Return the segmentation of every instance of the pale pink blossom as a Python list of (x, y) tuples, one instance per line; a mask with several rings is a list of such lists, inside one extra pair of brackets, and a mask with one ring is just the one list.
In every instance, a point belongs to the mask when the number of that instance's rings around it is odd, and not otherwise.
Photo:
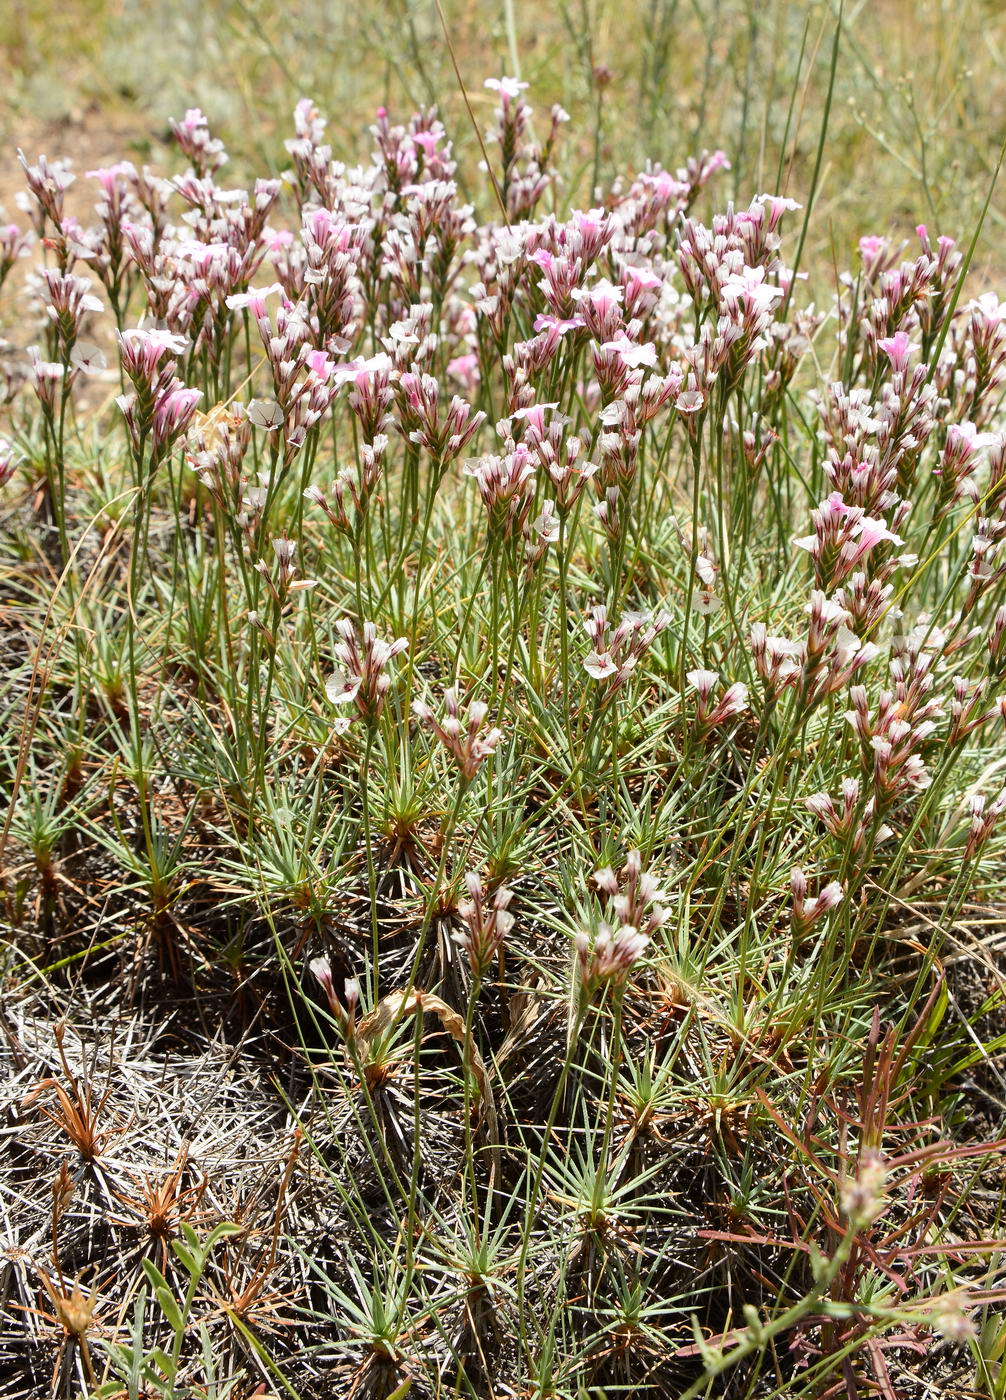
[(623, 332), (613, 339), (602, 344), (600, 349), (615, 353), (627, 368), (651, 367), (657, 363), (657, 351), (654, 345), (647, 343), (640, 344), (633, 341)]

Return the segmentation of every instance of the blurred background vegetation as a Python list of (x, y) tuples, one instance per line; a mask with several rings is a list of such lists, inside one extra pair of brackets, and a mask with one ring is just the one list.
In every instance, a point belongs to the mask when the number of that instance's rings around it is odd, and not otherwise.
[[(204, 108), (233, 153), (235, 170), (282, 168), (291, 110), (297, 98), (309, 94), (329, 116), (333, 147), (350, 160), (363, 154), (375, 106), (385, 104), (395, 117), (436, 101), (470, 175), (479, 154), (434, 0), (35, 0), (7, 0), (0, 8), (0, 39), (7, 79), (0, 101), (0, 133), (5, 149), (0, 196), (8, 205), (16, 180), (14, 148), (75, 156), (77, 166), (107, 158), (156, 159), (168, 118), (195, 104)], [(798, 199), (808, 189), (821, 127), (838, 4), (761, 0), (442, 0), (447, 27), (477, 117), (489, 125), (493, 95), (482, 88), (483, 78), (519, 70), (540, 113), (557, 101), (570, 112), (567, 201), (588, 203), (596, 150), (602, 183), (651, 159), (673, 166), (703, 148), (723, 147), (734, 165), (718, 198), (783, 186)], [(1004, 131), (1006, 107), (1006, 7), (1001, 0), (846, 0), (829, 134), (808, 261), (818, 280), (849, 261), (858, 235), (929, 224), (932, 231), (967, 237), (986, 194)], [(1005, 270), (1006, 185), (993, 208), (975, 271), (990, 280)]]

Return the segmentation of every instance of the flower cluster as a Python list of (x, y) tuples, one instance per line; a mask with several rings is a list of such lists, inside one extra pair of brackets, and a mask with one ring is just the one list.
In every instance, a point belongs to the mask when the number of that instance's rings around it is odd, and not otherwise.
[(116, 399), (123, 416), (134, 454), (138, 459), (149, 442), (154, 463), (161, 460), (188, 428), (202, 394), (200, 390), (187, 387), (177, 378), (176, 357), (183, 353), (187, 345), (185, 339), (168, 331), (137, 329), (117, 333), (121, 367), (134, 389)]
[(608, 866), (595, 871), (592, 880), (597, 890), (608, 902), (614, 922), (602, 922), (593, 937), (581, 929), (574, 938), (581, 993), (588, 1002), (603, 987), (623, 988), (657, 930), (667, 921), (668, 911), (662, 902), (666, 897), (651, 874), (643, 870), (641, 852), (632, 849), (628, 854), (621, 870), (617, 873)]
[(687, 673), (686, 678), (689, 685), (696, 693), (696, 710), (693, 722), (694, 731), (699, 738), (703, 739), (748, 708), (748, 692), (745, 683), (737, 682), (727, 687), (717, 700), (713, 701), (713, 693), (720, 680), (716, 672), (703, 669), (695, 669)]
[(335, 624), (340, 639), (333, 650), (339, 664), (326, 683), (326, 695), (334, 705), (353, 704), (367, 725), (375, 725), (380, 718), (392, 683), (389, 664), (393, 658), (408, 649), (408, 640), (400, 637), (389, 643), (378, 637), (375, 624), (367, 620), (360, 631), (350, 618), (342, 618)]
[[(490, 606), (513, 600), (514, 673), (551, 686), (556, 637), (567, 724), (590, 733), (668, 631), (647, 669), (654, 687), (673, 674), (683, 723), (673, 733), (687, 753), (732, 730), (735, 758), (783, 733), (806, 733), (844, 713), (849, 727), (830, 790), (799, 798), (850, 860), (868, 863), (928, 782), (935, 744), (959, 751), (1006, 712), (1001, 688), (1006, 669), (1006, 434), (997, 431), (997, 397), (1006, 381), (1006, 304), (987, 293), (957, 306), (962, 250), (919, 225), (913, 249), (882, 236), (861, 239), (857, 273), (841, 278), (834, 307), (810, 305), (784, 255), (784, 235), (801, 205), (773, 192), (703, 215), (697, 201), (727, 160), (713, 150), (672, 171), (653, 165), (565, 209), (557, 195), (556, 159), (566, 115), (559, 107), (533, 122), (524, 81), (500, 76), (485, 83), (493, 101), (484, 202), (466, 203), (448, 133), (433, 110), (398, 124), (383, 108), (375, 115), (370, 161), (349, 166), (334, 155), (324, 114), (307, 98), (294, 109), (286, 176), (230, 185), (226, 150), (196, 107), (170, 127), (184, 168), (170, 180), (124, 160), (86, 173), (98, 194), (91, 224), (68, 214), (69, 163), (22, 157), (31, 230), (0, 226), (0, 283), (37, 238), (41, 265), (31, 284), (42, 318), (27, 377), (42, 407), (50, 494), (65, 465), (64, 423), (80, 376), (103, 373), (104, 355), (83, 337), (110, 307), (124, 388), (118, 399), (140, 485), (175, 452), (191, 468), (189, 529), (236, 553), (247, 618), (273, 645), (290, 596), (313, 586), (334, 559), (352, 562), (355, 618), (337, 622), (329, 700), (377, 727), (406, 638), (384, 642), (369, 617), (423, 576), (437, 508), (466, 477), (478, 490)], [(788, 499), (789, 409), (803, 357), (832, 320), (841, 350), (831, 380), (812, 393), (808, 526), (781, 519)], [(439, 711), (410, 695), (405, 702), (469, 784), (502, 739), (482, 700), (465, 706), (452, 687)], [(783, 614), (757, 593), (763, 551), (754, 538), (771, 502), (799, 584)], [(969, 856), (983, 848), (998, 799), (975, 796)], [(642, 542), (656, 510), (667, 523), (668, 558), (653, 569)], [(933, 618), (918, 601), (945, 567), (949, 616)], [(617, 916), (601, 962), (623, 956), (636, 917)], [(816, 901), (794, 893), (794, 928), (811, 927), (830, 884)], [(14, 474), (20, 454), (2, 447), (0, 481)], [(581, 619), (588, 645), (578, 652), (569, 616)], [(481, 572), (467, 617), (484, 605)]]
[(495, 727), (487, 728), (485, 723), (489, 707), (482, 701), (471, 702), (463, 715), (457, 691), (452, 688), (444, 693), (445, 714), (441, 719), (423, 702), (417, 699), (412, 704), (413, 714), (431, 729), (456, 764), (465, 782), (469, 782), (475, 777), (485, 760), (493, 753), (502, 737), (502, 731)]
[[(25, 292), (17, 348), (0, 342), (0, 487), (13, 501), (12, 597), (51, 582), (52, 606), (21, 609), (25, 629), (52, 622), (56, 645), (14, 647), (13, 699), (28, 697), (30, 750), (15, 734), (9, 770), (52, 791), (15, 800), (16, 917), (41, 911), (30, 940), (50, 943), (92, 898), (56, 899), (50, 818), (102, 818), (79, 784), (115, 798), (102, 849), (126, 874), (106, 882), (131, 929), (178, 960), (171, 910), (208, 957), (217, 940), (189, 865), (217, 850), (237, 923), (329, 940), (370, 991), (313, 958), (304, 988), (363, 1076), (370, 1122), (354, 1111), (351, 1082), (327, 1128), (345, 1182), (367, 1155), (394, 1180), (373, 1242), (417, 1241), (395, 1317), (449, 1317), (475, 1277), (423, 1230), (442, 1205), (469, 1240), (474, 1212), (500, 1229), (498, 1260), (518, 1260), (506, 1325), (529, 1346), (495, 1348), (524, 1373), (543, 1369), (521, 1306), (555, 1276), (556, 1347), (591, 1337), (592, 1358), (555, 1355), (555, 1373), (625, 1389), (746, 1357), (736, 1384), (753, 1395), (777, 1383), (757, 1370), (768, 1332), (752, 1304), (732, 1331), (678, 1349), (681, 1317), (645, 1298), (653, 1238), (647, 1140), (661, 1144), (661, 1190), (701, 1160), (722, 1216), (724, 1162), (755, 1160), (783, 1182), (728, 1191), (737, 1220), (707, 1220), (739, 1287), (793, 1334), (779, 1339), (828, 1395), (897, 1345), (896, 1313), (965, 1338), (969, 1301), (936, 1302), (922, 1257), (960, 1203), (952, 1152), (912, 1113), (905, 1075), (939, 1029), (941, 951), (901, 937), (893, 979), (889, 933), (919, 895), (939, 907), (935, 943), (1002, 875), (1006, 679), (1006, 301), (963, 289), (963, 251), (950, 237), (863, 238), (852, 273), (825, 278), (797, 200), (768, 192), (714, 204), (722, 151), (607, 179), (608, 68), (582, 43), (594, 112), (593, 173), (560, 179), (566, 112), (532, 111), (525, 81), (491, 77), (474, 108), (485, 176), (460, 164), (437, 110), (374, 115), (363, 155), (346, 160), (317, 105), (301, 99), (268, 176), (236, 181), (223, 144), (197, 107), (171, 124), (170, 180), (123, 160), (72, 177), (67, 162), (23, 159), (26, 221), (0, 225), (0, 281)], [(471, 1375), (429, 1326), (388, 1335), (387, 1384), (511, 1394), (521, 1375), (492, 1374), (492, 1308), (472, 1309)], [(603, 1295), (603, 1255), (639, 1216), (638, 1247), (610, 1253), (622, 1294), (655, 1320), (634, 1356)], [(764, 1280), (782, 1258), (810, 1259), (819, 1288), (808, 1306), (765, 1293)], [(462, 1051), (464, 1093), (426, 1040), (431, 1012)], [(901, 1029), (866, 1031), (878, 968)], [(830, 1094), (814, 1047), (841, 1033), (840, 1085)], [(859, 1303), (882, 1272), (893, 1305), (874, 1316)], [(344, 1193), (348, 1250), (369, 1216)], [(574, 1212), (583, 1237), (570, 1259), (558, 1222)], [(908, 1014), (931, 984), (921, 1040)], [(430, 1160), (452, 1166), (438, 1206)], [(415, 1073), (401, 1074), (395, 1043), (408, 1039)], [(292, 1157), (276, 1208), (291, 1206)], [(870, 1232), (891, 1201), (899, 1221)], [(757, 1113), (759, 1143), (740, 1140)]]
[(487, 900), (480, 876), (470, 871), (465, 880), (468, 896), (458, 902), (458, 913), (465, 927), (452, 935), (455, 942), (467, 953), (472, 972), (480, 978), (484, 976), (500, 953), (505, 939), (514, 926), (514, 916), (508, 911), (514, 893), (507, 885), (500, 885), (493, 894), (491, 900)]
[(791, 923), (794, 939), (799, 940), (806, 936), (818, 921), (840, 904), (844, 896), (843, 886), (836, 880), (825, 885), (816, 896), (810, 897), (806, 875), (801, 868), (793, 868), (790, 880), (792, 899)]
[(583, 626), (594, 647), (583, 661), (583, 668), (592, 680), (603, 683), (599, 703), (605, 705), (624, 687), (643, 656), (657, 638), (671, 623), (670, 615), (662, 612), (653, 616), (630, 612), (624, 613), (617, 627), (612, 630), (608, 622), (607, 607), (597, 604), (590, 612)]
[(356, 978), (345, 979), (342, 997), (336, 992), (330, 961), (327, 956), (320, 956), (310, 960), (309, 970), (323, 991), (330, 1012), (344, 1040), (351, 1046), (355, 1041), (357, 1011), (360, 1001), (360, 985)]
[(613, 912), (620, 925), (632, 925), (648, 939), (666, 922), (669, 915), (664, 903), (667, 897), (651, 873), (643, 870), (641, 852), (634, 848), (627, 855), (623, 866), (617, 874), (611, 867), (603, 867), (594, 872), (592, 880), (597, 890), (610, 901)]
[(578, 931), (574, 942), (582, 996), (588, 1001), (603, 987), (623, 988), (628, 981), (633, 969), (645, 952), (649, 941), (646, 935), (631, 924), (616, 926), (601, 923), (593, 939), (586, 931)]

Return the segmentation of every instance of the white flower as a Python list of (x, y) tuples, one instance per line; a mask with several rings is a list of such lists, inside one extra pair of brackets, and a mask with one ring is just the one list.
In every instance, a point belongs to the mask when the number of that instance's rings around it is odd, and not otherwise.
[(583, 662), (584, 669), (593, 679), (600, 680), (614, 675), (618, 669), (609, 653), (599, 653), (595, 651), (591, 651)]
[(337, 670), (331, 674), (326, 683), (326, 693), (330, 701), (334, 704), (340, 704), (352, 702), (360, 689), (361, 676), (349, 677)]

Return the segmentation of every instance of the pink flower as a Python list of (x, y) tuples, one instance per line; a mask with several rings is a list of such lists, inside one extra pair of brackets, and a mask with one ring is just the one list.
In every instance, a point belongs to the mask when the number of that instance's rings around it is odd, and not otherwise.
[(539, 313), (532, 324), (536, 333), (548, 333), (556, 339), (564, 337), (568, 332), (584, 328), (584, 320), (580, 317), (561, 318), (548, 313)]
[(636, 344), (622, 331), (613, 339), (602, 344), (600, 349), (616, 353), (627, 368), (650, 367), (657, 363), (657, 348), (651, 343)]
[(644, 653), (670, 624), (670, 615), (661, 611), (653, 615), (624, 612), (618, 625), (612, 632), (608, 621), (607, 608), (598, 604), (589, 611), (583, 623), (584, 629), (593, 646), (583, 662), (583, 668), (593, 680), (608, 682), (596, 703), (605, 706), (627, 682)]
[(628, 264), (622, 270), (623, 283), (626, 297), (630, 300), (634, 300), (640, 291), (659, 291), (663, 286), (663, 280), (650, 268)]
[(894, 336), (878, 341), (878, 346), (888, 357), (896, 373), (904, 373), (907, 367), (911, 345), (909, 337), (905, 331), (898, 331)]
[(527, 82), (505, 76), (499, 79), (488, 78), (484, 82), (484, 87), (499, 93), (504, 102), (519, 96), (522, 91), (526, 90), (530, 86)]
[(29, 346), (27, 352), (30, 364), (33, 387), (44, 412), (48, 416), (54, 412), (59, 387), (62, 383), (65, 373), (64, 366), (59, 362), (42, 360), (38, 346)]
[(965, 421), (958, 425), (949, 425), (947, 435), (947, 445), (949, 450), (954, 450), (969, 455), (973, 452), (992, 445), (997, 441), (994, 433), (979, 433), (974, 423), (970, 421)]
[(755, 203), (763, 204), (768, 214), (768, 222), (769, 230), (774, 232), (784, 213), (799, 211), (803, 206), (794, 199), (776, 194), (761, 194), (755, 197)]
[(601, 923), (592, 944), (589, 934), (581, 931), (575, 936), (575, 948), (582, 993), (589, 1000), (599, 988), (607, 984), (620, 987), (627, 983), (634, 966), (643, 955), (650, 941), (649, 937), (631, 924), (624, 924), (617, 928)]
[(855, 544), (857, 559), (874, 548), (881, 542), (886, 541), (899, 545), (903, 545), (904, 539), (889, 529), (883, 520), (865, 516), (861, 520)]
[(502, 457), (493, 455), (465, 462), (464, 475), (475, 477), (488, 517), (488, 524), (491, 538), (501, 535), (509, 538), (521, 532), (528, 517), (534, 494), (535, 471), (531, 455), (525, 444), (517, 443), (514, 451)]
[(197, 404), (203, 395), (200, 390), (177, 385), (159, 399), (154, 409), (152, 429), (152, 444), (155, 454), (159, 455), (168, 450), (175, 441), (188, 427)]
[(124, 371), (138, 389), (151, 386), (164, 360), (165, 355), (178, 356), (189, 347), (186, 338), (162, 329), (136, 328), (117, 333), (121, 360)]
[(418, 719), (430, 727), (457, 764), (467, 783), (474, 778), (482, 764), (494, 751), (503, 735), (499, 728), (484, 728), (489, 708), (482, 702), (473, 702), (468, 706), (466, 715), (462, 716), (457, 692), (453, 688), (445, 691), (444, 700), (446, 715), (440, 720), (429, 707), (420, 700), (413, 701), (412, 710)]
[(705, 405), (705, 396), (700, 390), (694, 387), (688, 387), (677, 394), (673, 404), (679, 413), (688, 414), (699, 413)]
[[(589, 304), (596, 317), (602, 317), (613, 313), (617, 314), (625, 296), (625, 289), (621, 286), (616, 286), (606, 279), (602, 279), (588, 287), (574, 288), (571, 294), (574, 301)], [(635, 273), (642, 276), (642, 269), (631, 269)]]
[(623, 867), (617, 875), (610, 867), (603, 867), (594, 872), (592, 880), (599, 892), (611, 902), (614, 913), (621, 926), (631, 925), (648, 938), (667, 921), (668, 912), (663, 903), (667, 898), (652, 874), (643, 870), (641, 853), (637, 848), (628, 852)]
[(408, 639), (399, 638), (390, 643), (378, 638), (374, 622), (365, 621), (360, 633), (350, 618), (342, 618), (335, 624), (340, 637), (334, 648), (338, 666), (326, 683), (326, 694), (333, 704), (353, 703), (367, 724), (375, 724), (380, 717), (391, 682), (388, 666), (393, 657), (408, 649)]
[(328, 381), (336, 369), (336, 365), (323, 350), (311, 350), (306, 354), (304, 362), (309, 371), (323, 381)]
[(512, 898), (512, 889), (502, 884), (493, 895), (491, 904), (487, 904), (481, 880), (477, 873), (471, 872), (465, 876), (468, 898), (458, 901), (458, 913), (465, 925), (465, 931), (452, 934), (453, 940), (467, 952), (472, 970), (477, 976), (483, 976), (489, 968), (514, 924), (514, 916), (507, 911)]
[(199, 108), (187, 109), (184, 117), (180, 122), (173, 119), (170, 124), (174, 135), (181, 149), (191, 162), (198, 176), (216, 171), (228, 158), (221, 141), (211, 137), (207, 119)]
[(283, 287), (278, 283), (274, 283), (267, 287), (262, 289), (251, 288), (244, 292), (232, 294), (226, 298), (226, 305), (233, 310), (249, 309), (257, 321), (266, 315), (265, 302), (266, 298), (276, 294), (283, 295)]
[(691, 687), (697, 691), (701, 703), (707, 700), (718, 680), (718, 673), (707, 669), (695, 669), (687, 673), (686, 679)]
[(765, 282), (765, 268), (760, 266), (756, 268), (745, 267), (742, 273), (727, 278), (720, 287), (720, 297), (726, 308), (742, 299), (749, 312), (758, 313), (766, 312), (785, 296), (784, 288)]
[(480, 379), (478, 356), (473, 353), (467, 353), (455, 357), (448, 362), (447, 373), (456, 380), (465, 388), (471, 390), (476, 387)]
[(85, 171), (86, 178), (98, 179), (105, 195), (110, 198), (116, 193), (118, 182), (122, 179), (136, 178), (137, 172), (135, 167), (130, 161), (122, 161), (109, 166)]
[(687, 673), (686, 680), (697, 693), (695, 727), (700, 737), (705, 738), (715, 729), (748, 709), (748, 691), (745, 683), (737, 682), (729, 686), (715, 705), (710, 703), (713, 691), (719, 680), (718, 673), (705, 669), (696, 669)]
[(360, 987), (357, 978), (345, 979), (343, 999), (339, 998), (334, 986), (334, 980), (329, 959), (326, 955), (310, 960), (309, 970), (324, 992), (329, 1009), (335, 1020), (340, 1031), (347, 1041), (352, 1041), (355, 1034), (356, 1012), (360, 999)]
[(817, 921), (840, 904), (844, 897), (844, 888), (836, 880), (824, 886), (816, 897), (808, 899), (808, 883), (803, 870), (797, 867), (791, 871), (791, 887), (793, 903), (791, 920), (794, 934), (798, 937), (805, 936)]

